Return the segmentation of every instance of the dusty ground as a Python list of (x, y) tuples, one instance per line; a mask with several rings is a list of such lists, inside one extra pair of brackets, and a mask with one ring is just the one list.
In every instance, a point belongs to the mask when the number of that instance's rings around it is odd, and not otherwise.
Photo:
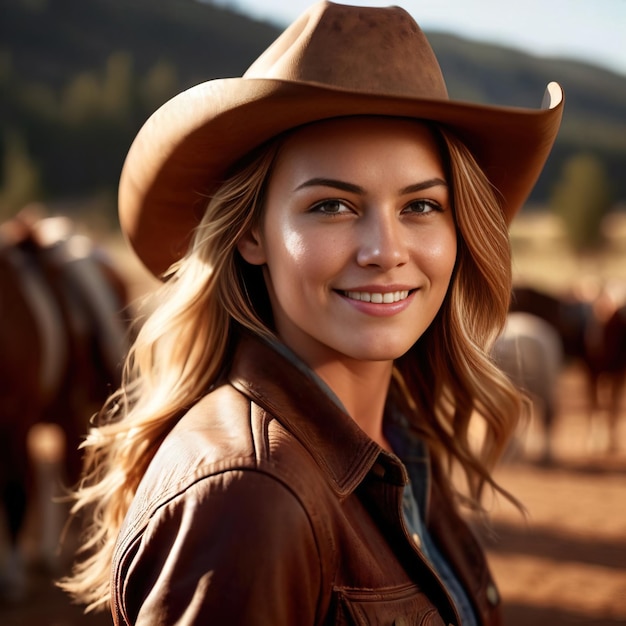
[(508, 505), (493, 511), (498, 539), (488, 542), (488, 554), (505, 603), (506, 626), (567, 626), (571, 625), (606, 626), (626, 623), (626, 416), (623, 412), (617, 435), (618, 451), (609, 456), (603, 453), (606, 433), (599, 419), (592, 429), (586, 417), (580, 373), (570, 369), (563, 378), (560, 391), (561, 411), (555, 435), (555, 464), (546, 468), (538, 464), (518, 463), (502, 466), (498, 473), (501, 483), (524, 502), (530, 514), (527, 522)]
[[(601, 427), (590, 432), (585, 418), (579, 374), (571, 370), (563, 378), (561, 393), (563, 409), (556, 432), (554, 465), (547, 467), (528, 461), (519, 461), (504, 466), (497, 472), (501, 483), (524, 502), (530, 514), (526, 522), (512, 507), (501, 502), (493, 507), (496, 537), (487, 542), (489, 558), (504, 599), (506, 626), (567, 626), (571, 625), (610, 626), (626, 623), (626, 413), (620, 426), (620, 449), (609, 457), (599, 451)], [(0, 606), (0, 625), (8, 626), (103, 626), (111, 622), (106, 616), (85, 617), (77, 607), (72, 607), (62, 593), (53, 587), (49, 576), (33, 571), (34, 578), (29, 596), (21, 604)], [(532, 436), (528, 441), (532, 458), (534, 447)]]

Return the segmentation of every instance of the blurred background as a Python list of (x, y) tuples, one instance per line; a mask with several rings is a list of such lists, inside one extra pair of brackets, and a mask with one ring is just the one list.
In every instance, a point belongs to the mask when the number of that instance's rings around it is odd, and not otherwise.
[[(510, 374), (534, 395), (535, 413), (497, 477), (529, 507), (527, 522), (503, 505), (494, 504), (495, 533), (484, 540), (505, 601), (506, 625), (626, 624), (626, 420), (622, 398), (626, 360), (626, 0), (536, 0), (510, 4), (495, 0), (398, 1), (424, 28), (439, 59), (452, 98), (501, 105), (539, 107), (546, 84), (554, 79), (564, 87), (566, 101), (562, 128), (542, 176), (511, 230), (518, 310), (548, 323), (559, 347), (550, 351), (540, 332), (513, 324), (507, 332), (535, 346), (523, 382), (518, 371)], [(85, 416), (115, 382), (118, 373), (102, 364), (116, 359), (103, 344), (124, 348), (120, 335), (132, 314), (132, 303), (156, 284), (127, 249), (117, 227), (116, 187), (125, 155), (140, 126), (158, 106), (186, 87), (217, 77), (239, 76), (289, 22), (311, 3), (305, 1), (235, 0), (0, 0), (0, 224), (0, 307), (3, 386), (0, 390), (0, 436), (26, 442), (26, 427), (41, 422), (56, 425), (31, 436), (28, 450), (36, 469), (29, 480), (39, 485), (39, 492), (58, 493), (58, 483), (76, 471), (67, 449), (86, 423), (68, 425), (56, 417), (61, 402), (70, 402), (76, 415)], [(75, 546), (70, 539), (57, 551), (61, 522), (47, 522), (44, 503), (26, 491), (24, 524), (5, 516), (4, 578), (0, 574), (0, 624), (108, 624), (107, 617), (83, 617), (50, 582), (66, 566)], [(10, 273), (17, 266), (35, 265), (24, 256), (35, 246), (45, 267), (27, 280), (31, 286), (56, 277), (55, 287), (29, 288), (38, 313), (10, 310), (16, 319), (34, 318), (28, 336), (51, 334), (47, 344), (33, 347), (29, 354), (41, 355), (37, 365), (23, 359), (24, 345), (8, 316), (12, 277), (16, 294), (26, 291)], [(77, 362), (94, 390), (89, 398), (59, 398), (58, 388), (78, 386)], [(23, 418), (31, 398), (24, 382), (29, 367), (46, 396)], [(84, 305), (78, 315), (69, 301), (47, 305), (69, 291), (68, 280)], [(8, 425), (20, 414), (23, 428), (17, 434)], [(57, 323), (69, 346), (59, 348), (61, 332), (48, 332)], [(62, 367), (54, 367), (51, 354), (64, 354)], [(20, 245), (20, 264), (8, 252)], [(19, 385), (26, 388), (21, 398), (14, 392)], [(115, 303), (103, 294), (115, 291)], [(70, 270), (60, 264), (70, 258)]]

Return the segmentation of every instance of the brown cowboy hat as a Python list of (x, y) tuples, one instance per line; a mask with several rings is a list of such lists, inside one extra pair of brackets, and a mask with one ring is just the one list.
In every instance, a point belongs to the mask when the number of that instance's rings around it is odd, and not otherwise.
[(145, 123), (130, 148), (121, 176), (119, 192), (119, 210), (122, 230), (147, 268), (158, 276), (183, 255), (208, 199), (230, 166), (250, 150), (283, 131), (326, 118), (355, 115), (401, 116), (435, 121), (451, 129), (467, 145), (501, 195), (507, 219), (511, 220), (528, 196), (543, 167), (556, 136), (562, 113), (562, 90), (555, 82), (548, 85), (541, 110), (490, 106), (450, 101), (438, 62), (424, 34), (406, 11), (398, 7), (374, 8), (347, 6), (324, 1), (317, 3), (290, 25), (241, 77), (212, 80), (188, 89), (164, 104)]

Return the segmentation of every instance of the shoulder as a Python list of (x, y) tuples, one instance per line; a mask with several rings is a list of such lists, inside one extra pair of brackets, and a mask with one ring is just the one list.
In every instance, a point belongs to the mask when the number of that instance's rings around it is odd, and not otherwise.
[[(305, 623), (313, 623), (323, 585), (320, 533), (310, 512), (312, 497), (301, 493), (296, 478), (304, 474), (311, 483), (318, 482), (305, 467), (307, 455), (290, 450), (300, 444), (270, 415), (228, 384), (211, 392), (184, 415), (159, 448), (137, 492), (117, 541), (112, 567), (112, 594), (114, 610), (122, 623), (155, 624), (163, 613), (174, 616), (182, 623), (248, 623), (297, 624), (306, 615)], [(292, 455), (296, 465), (276, 461), (276, 455)], [(289, 598), (283, 603), (267, 603), (267, 597)], [(237, 593), (233, 595), (233, 580), (237, 580)]]
[[(243, 468), (211, 474), (194, 483), (155, 511), (140, 532), (127, 536), (116, 556), (113, 569), (114, 606), (129, 618), (129, 623), (157, 623), (151, 618), (168, 613), (185, 623), (206, 623), (216, 619), (220, 623), (259, 623), (286, 624), (298, 623), (294, 616), (314, 616), (318, 609), (323, 578), (318, 542), (309, 516), (296, 495), (272, 475), (261, 471)], [(285, 603), (266, 603), (267, 598), (286, 597)], [(272, 612), (259, 621), (259, 616), (268, 611)]]
[[(171, 500), (175, 499), (194, 485), (196, 492), (201, 488), (200, 484), (207, 479), (230, 472), (278, 472), (278, 465), (271, 460), (270, 439), (269, 431), (283, 428), (275, 422), (274, 417), (254, 404), (249, 398), (227, 383), (216, 388), (202, 398), (185, 413), (167, 435), (156, 452), (139, 486), (129, 515), (143, 519)], [(279, 437), (285, 446), (291, 445), (291, 436), (285, 430)], [(206, 489), (212, 493), (216, 487), (216, 481), (207, 481)]]
[[(294, 436), (276, 419), (232, 386), (225, 384), (207, 394), (183, 416), (161, 444), (150, 464), (137, 490), (120, 534), (123, 541), (130, 541), (144, 530), (151, 521), (166, 510), (171, 517), (171, 510), (211, 502), (211, 507), (231, 501), (252, 509), (265, 507), (279, 498), (293, 506), (308, 510), (324, 487), (325, 480), (318, 471), (312, 458)], [(244, 503), (239, 502), (249, 490), (260, 497), (249, 498), (246, 494)]]

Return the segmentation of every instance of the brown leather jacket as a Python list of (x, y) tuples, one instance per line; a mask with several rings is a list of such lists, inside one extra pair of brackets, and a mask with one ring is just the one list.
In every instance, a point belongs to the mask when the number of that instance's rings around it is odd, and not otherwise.
[[(408, 476), (402, 463), (367, 437), (307, 372), (261, 340), (246, 336), (239, 343), (227, 378), (185, 414), (160, 446), (139, 488), (117, 542), (112, 571), (112, 610), (115, 624), (144, 626), (187, 625), (305, 626), (310, 625), (440, 625), (461, 623), (444, 587), (408, 533), (402, 515), (402, 492)], [(499, 599), (482, 551), (469, 529), (453, 509), (433, 473), (426, 518), (428, 528), (467, 591), (480, 625), (500, 625)]]

